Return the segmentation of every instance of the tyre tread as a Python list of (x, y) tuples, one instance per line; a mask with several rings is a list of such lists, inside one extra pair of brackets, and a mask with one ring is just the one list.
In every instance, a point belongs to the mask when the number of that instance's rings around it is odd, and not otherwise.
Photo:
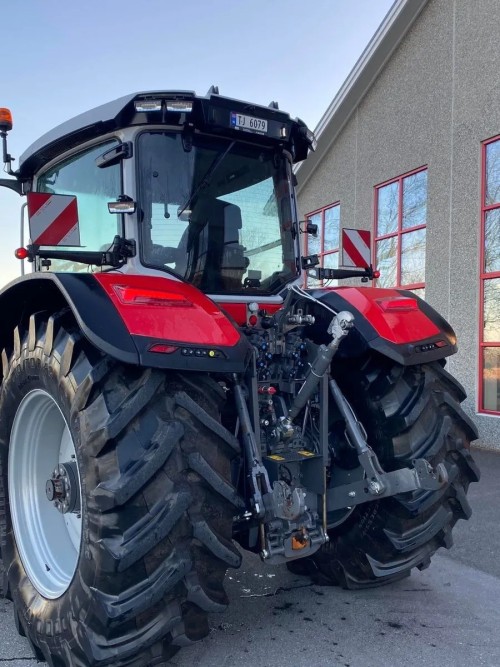
[[(382, 464), (388, 470), (411, 466), (414, 458), (426, 458), (433, 465), (444, 461), (450, 479), (446, 487), (435, 491), (422, 490), (403, 494), (358, 506), (355, 511), (339, 529), (331, 534), (331, 542), (312, 557), (316, 568), (311, 575), (318, 581), (348, 588), (370, 587), (389, 583), (400, 577), (409, 575), (413, 567), (425, 567), (439, 547), (449, 548), (452, 544), (452, 528), (456, 521), (470, 517), (470, 507), (465, 495), (470, 482), (479, 480), (479, 472), (469, 451), (469, 442), (477, 437), (476, 428), (459, 404), (466, 397), (463, 387), (437, 362), (420, 366), (403, 367), (375, 355), (367, 360), (358, 373), (343, 374), (342, 387), (368, 433), (368, 437)], [(366, 392), (359, 392), (359, 386), (365, 386)]]
[[(237, 440), (217, 419), (225, 391), (209, 377), (184, 379), (181, 375), (125, 366), (96, 351), (83, 336), (67, 310), (52, 314), (34, 313), (13, 332), (12, 349), (1, 350), (4, 386), (8, 386), (12, 371), (28, 359), (44, 368), (68, 404), (69, 422), (84, 437), (87, 465), (82, 478), (88, 506), (81, 557), (82, 572), (91, 572), (92, 577), (78, 593), (78, 609), (69, 616), (58, 614), (56, 623), (40, 621), (33, 605), (21, 602), (37, 595), (26, 576), (20, 581), (10, 579), (17, 567), (6, 567), (5, 593), (11, 590), (20, 629), (25, 631), (37, 659), (46, 660), (52, 667), (150, 667), (164, 664), (177, 650), (177, 646), (189, 644), (208, 633), (206, 613), (226, 609), (227, 599), (222, 583), (227, 567), (239, 567), (242, 557), (231, 541), (233, 509), (243, 505), (230, 482), (231, 459), (240, 451)], [(82, 604), (86, 604), (85, 621), (75, 624), (74, 618), (82, 616)], [(0, 480), (0, 512), (4, 511), (3, 485)], [(87, 575), (77, 573), (74, 584)], [(71, 586), (66, 596), (72, 599)]]

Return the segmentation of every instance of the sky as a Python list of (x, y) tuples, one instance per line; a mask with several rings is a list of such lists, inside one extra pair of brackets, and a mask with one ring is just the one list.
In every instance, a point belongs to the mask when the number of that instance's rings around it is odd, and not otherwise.
[[(87, 0), (83, 2), (63, 0), (24, 0), (3, 5), (0, 27), (3, 48), (0, 57), (0, 107), (11, 108), (15, 125), (8, 137), (8, 150), (16, 159), (40, 136), (58, 124), (86, 110), (132, 92), (165, 89), (192, 90), (203, 96), (213, 84), (218, 85), (220, 94), (264, 105), (275, 99), (281, 108), (314, 128), (392, 5), (394, 0), (185, 0)], [(20, 207), (24, 200), (7, 188), (0, 188), (0, 288), (20, 274), (20, 262), (14, 258), (14, 250), (19, 247)]]

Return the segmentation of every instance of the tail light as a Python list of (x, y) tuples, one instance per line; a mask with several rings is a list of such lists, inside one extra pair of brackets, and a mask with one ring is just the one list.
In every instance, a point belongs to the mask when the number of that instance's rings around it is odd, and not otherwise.
[(415, 311), (419, 309), (417, 300), (413, 298), (409, 297), (389, 297), (382, 299), (378, 299), (377, 302), (380, 308), (386, 312), (405, 311)]
[(23, 247), (19, 247), (21, 248), (16, 249), (14, 254), (17, 259), (22, 260), (26, 259), (29, 257), (29, 253), (27, 249)]
[(121, 303), (128, 305), (146, 305), (151, 306), (166, 307), (170, 305), (174, 305), (178, 307), (193, 307), (192, 302), (188, 300), (181, 294), (171, 291), (167, 291), (137, 287), (132, 287), (121, 285), (113, 285), (113, 289)]

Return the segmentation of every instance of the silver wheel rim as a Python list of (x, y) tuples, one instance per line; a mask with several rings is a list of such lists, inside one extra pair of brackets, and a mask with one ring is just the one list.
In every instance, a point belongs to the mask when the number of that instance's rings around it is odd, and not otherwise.
[[(68, 588), (76, 571), (81, 543), (82, 525), (81, 514), (61, 513), (46, 496), (46, 483), (59, 463), (76, 462), (76, 451), (68, 425), (57, 403), (46, 391), (36, 389), (32, 391), (23, 398), (15, 415), (10, 442), (8, 468), (10, 510), (14, 533), (21, 560), (31, 582), (41, 595), (49, 599), (55, 599), (61, 596)], [(78, 484), (81, 489), (79, 472), (77, 467)]]

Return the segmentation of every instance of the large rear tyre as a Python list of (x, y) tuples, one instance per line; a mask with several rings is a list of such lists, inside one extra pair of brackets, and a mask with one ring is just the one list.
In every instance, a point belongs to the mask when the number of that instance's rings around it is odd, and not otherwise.
[(290, 566), (293, 572), (313, 576), (317, 582), (352, 588), (370, 587), (389, 583), (409, 575), (412, 568), (424, 569), (439, 547), (451, 548), (452, 540), (451, 532), (456, 520), (469, 518), (471, 511), (466, 496), (469, 483), (479, 479), (479, 472), (469, 451), (469, 442), (477, 437), (475, 427), (459, 406), (466, 396), (461, 386), (447, 373), (439, 362), (416, 366), (404, 367), (377, 355), (367, 360), (359, 371), (336, 368), (342, 389), (367, 432), (368, 441), (377, 454), (382, 465), (388, 471), (411, 465), (414, 458), (425, 458), (433, 465), (444, 462), (450, 479), (446, 487), (438, 491), (417, 491), (363, 504), (356, 507), (345, 522), (330, 532), (330, 542), (306, 562), (298, 561)]
[(12, 348), (2, 352), (3, 374), (0, 398), (0, 525), (5, 573), (4, 591), (13, 601), (17, 629), (27, 637), (37, 657), (53, 667), (146, 667), (163, 664), (180, 648), (208, 634), (207, 612), (224, 610), (228, 601), (222, 584), (227, 568), (240, 566), (240, 554), (231, 542), (233, 514), (242, 503), (230, 482), (231, 459), (238, 455), (238, 442), (220, 423), (218, 412), (224, 398), (219, 385), (204, 376), (193, 378), (119, 364), (98, 352), (84, 340), (66, 311), (55, 316), (33, 315), (26, 330), (15, 329)]

